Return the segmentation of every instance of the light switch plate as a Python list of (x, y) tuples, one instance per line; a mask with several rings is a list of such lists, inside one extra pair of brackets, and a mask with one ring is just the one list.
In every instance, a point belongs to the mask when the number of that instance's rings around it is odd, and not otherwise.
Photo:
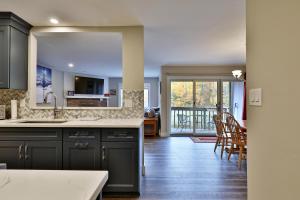
[(256, 106), (262, 106), (262, 89), (260, 88), (256, 88), (254, 89), (250, 89), (249, 92), (249, 105)]

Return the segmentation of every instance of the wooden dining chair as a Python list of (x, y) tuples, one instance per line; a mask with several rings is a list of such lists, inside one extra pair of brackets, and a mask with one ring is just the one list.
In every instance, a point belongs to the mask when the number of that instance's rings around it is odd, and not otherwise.
[(225, 146), (229, 146), (227, 145), (231, 142), (231, 138), (230, 133), (226, 132), (225, 127), (225, 125), (222, 119), (222, 113), (220, 113), (218, 114), (213, 116), (213, 120), (215, 124), (216, 128), (216, 136), (217, 138), (214, 149), (214, 151), (215, 153), (217, 148), (220, 144), (221, 148), (221, 159), (222, 159)]
[(243, 158), (243, 154), (247, 154), (247, 134), (241, 129), (240, 125), (237, 121), (233, 116), (227, 116), (226, 121), (227, 126), (231, 134), (231, 146), (229, 150), (228, 159), (229, 161), (231, 156), (231, 154), (236, 152), (239, 154), (238, 159), (238, 167), (241, 168), (241, 163)]

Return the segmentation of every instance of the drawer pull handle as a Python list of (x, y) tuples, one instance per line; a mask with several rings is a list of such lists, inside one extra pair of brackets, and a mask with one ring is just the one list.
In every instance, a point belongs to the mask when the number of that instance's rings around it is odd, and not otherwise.
[(135, 137), (131, 136), (109, 136), (106, 138), (110, 139), (114, 139), (118, 138), (125, 139), (132, 139)]
[(28, 145), (25, 145), (25, 160), (28, 160), (29, 159), (29, 155), (27, 153), (28, 149)]
[(106, 159), (105, 154), (105, 146), (102, 146), (102, 160), (105, 160)]
[(23, 145), (21, 144), (18, 149), (19, 156), (19, 160), (22, 160), (23, 158), (22, 153)]
[(83, 149), (88, 148), (89, 143), (87, 142), (85, 143), (75, 143), (75, 147), (78, 148)]

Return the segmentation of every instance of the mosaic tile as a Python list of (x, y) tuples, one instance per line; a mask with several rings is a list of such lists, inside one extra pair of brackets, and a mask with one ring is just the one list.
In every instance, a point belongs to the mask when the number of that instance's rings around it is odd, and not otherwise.
[[(68, 120), (74, 119), (78, 119), (78, 118), (82, 119), (87, 118), (85, 119), (110, 118), (115, 118), (119, 119), (126, 118), (143, 118), (144, 112), (144, 97), (143, 90), (123, 90), (123, 99), (132, 99), (133, 107), (124, 107), (120, 109), (64, 109), (61, 113), (61, 118), (64, 118)], [(19, 90), (0, 90), (0, 105), (7, 105), (7, 110), (8, 112), (7, 116), (10, 116), (10, 100), (14, 99), (18, 100), (25, 99), (25, 107), (19, 108), (18, 113), (19, 118), (44, 119), (53, 119), (53, 109), (31, 109), (29, 105), (29, 93), (25, 91)]]

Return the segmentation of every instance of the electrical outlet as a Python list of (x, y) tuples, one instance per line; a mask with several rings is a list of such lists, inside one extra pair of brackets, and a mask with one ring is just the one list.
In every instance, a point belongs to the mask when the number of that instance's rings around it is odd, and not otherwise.
[(23, 108), (25, 107), (25, 99), (26, 98), (20, 100), (20, 107)]
[(124, 102), (124, 107), (127, 107), (132, 108), (133, 107), (133, 103), (131, 99), (125, 99)]

